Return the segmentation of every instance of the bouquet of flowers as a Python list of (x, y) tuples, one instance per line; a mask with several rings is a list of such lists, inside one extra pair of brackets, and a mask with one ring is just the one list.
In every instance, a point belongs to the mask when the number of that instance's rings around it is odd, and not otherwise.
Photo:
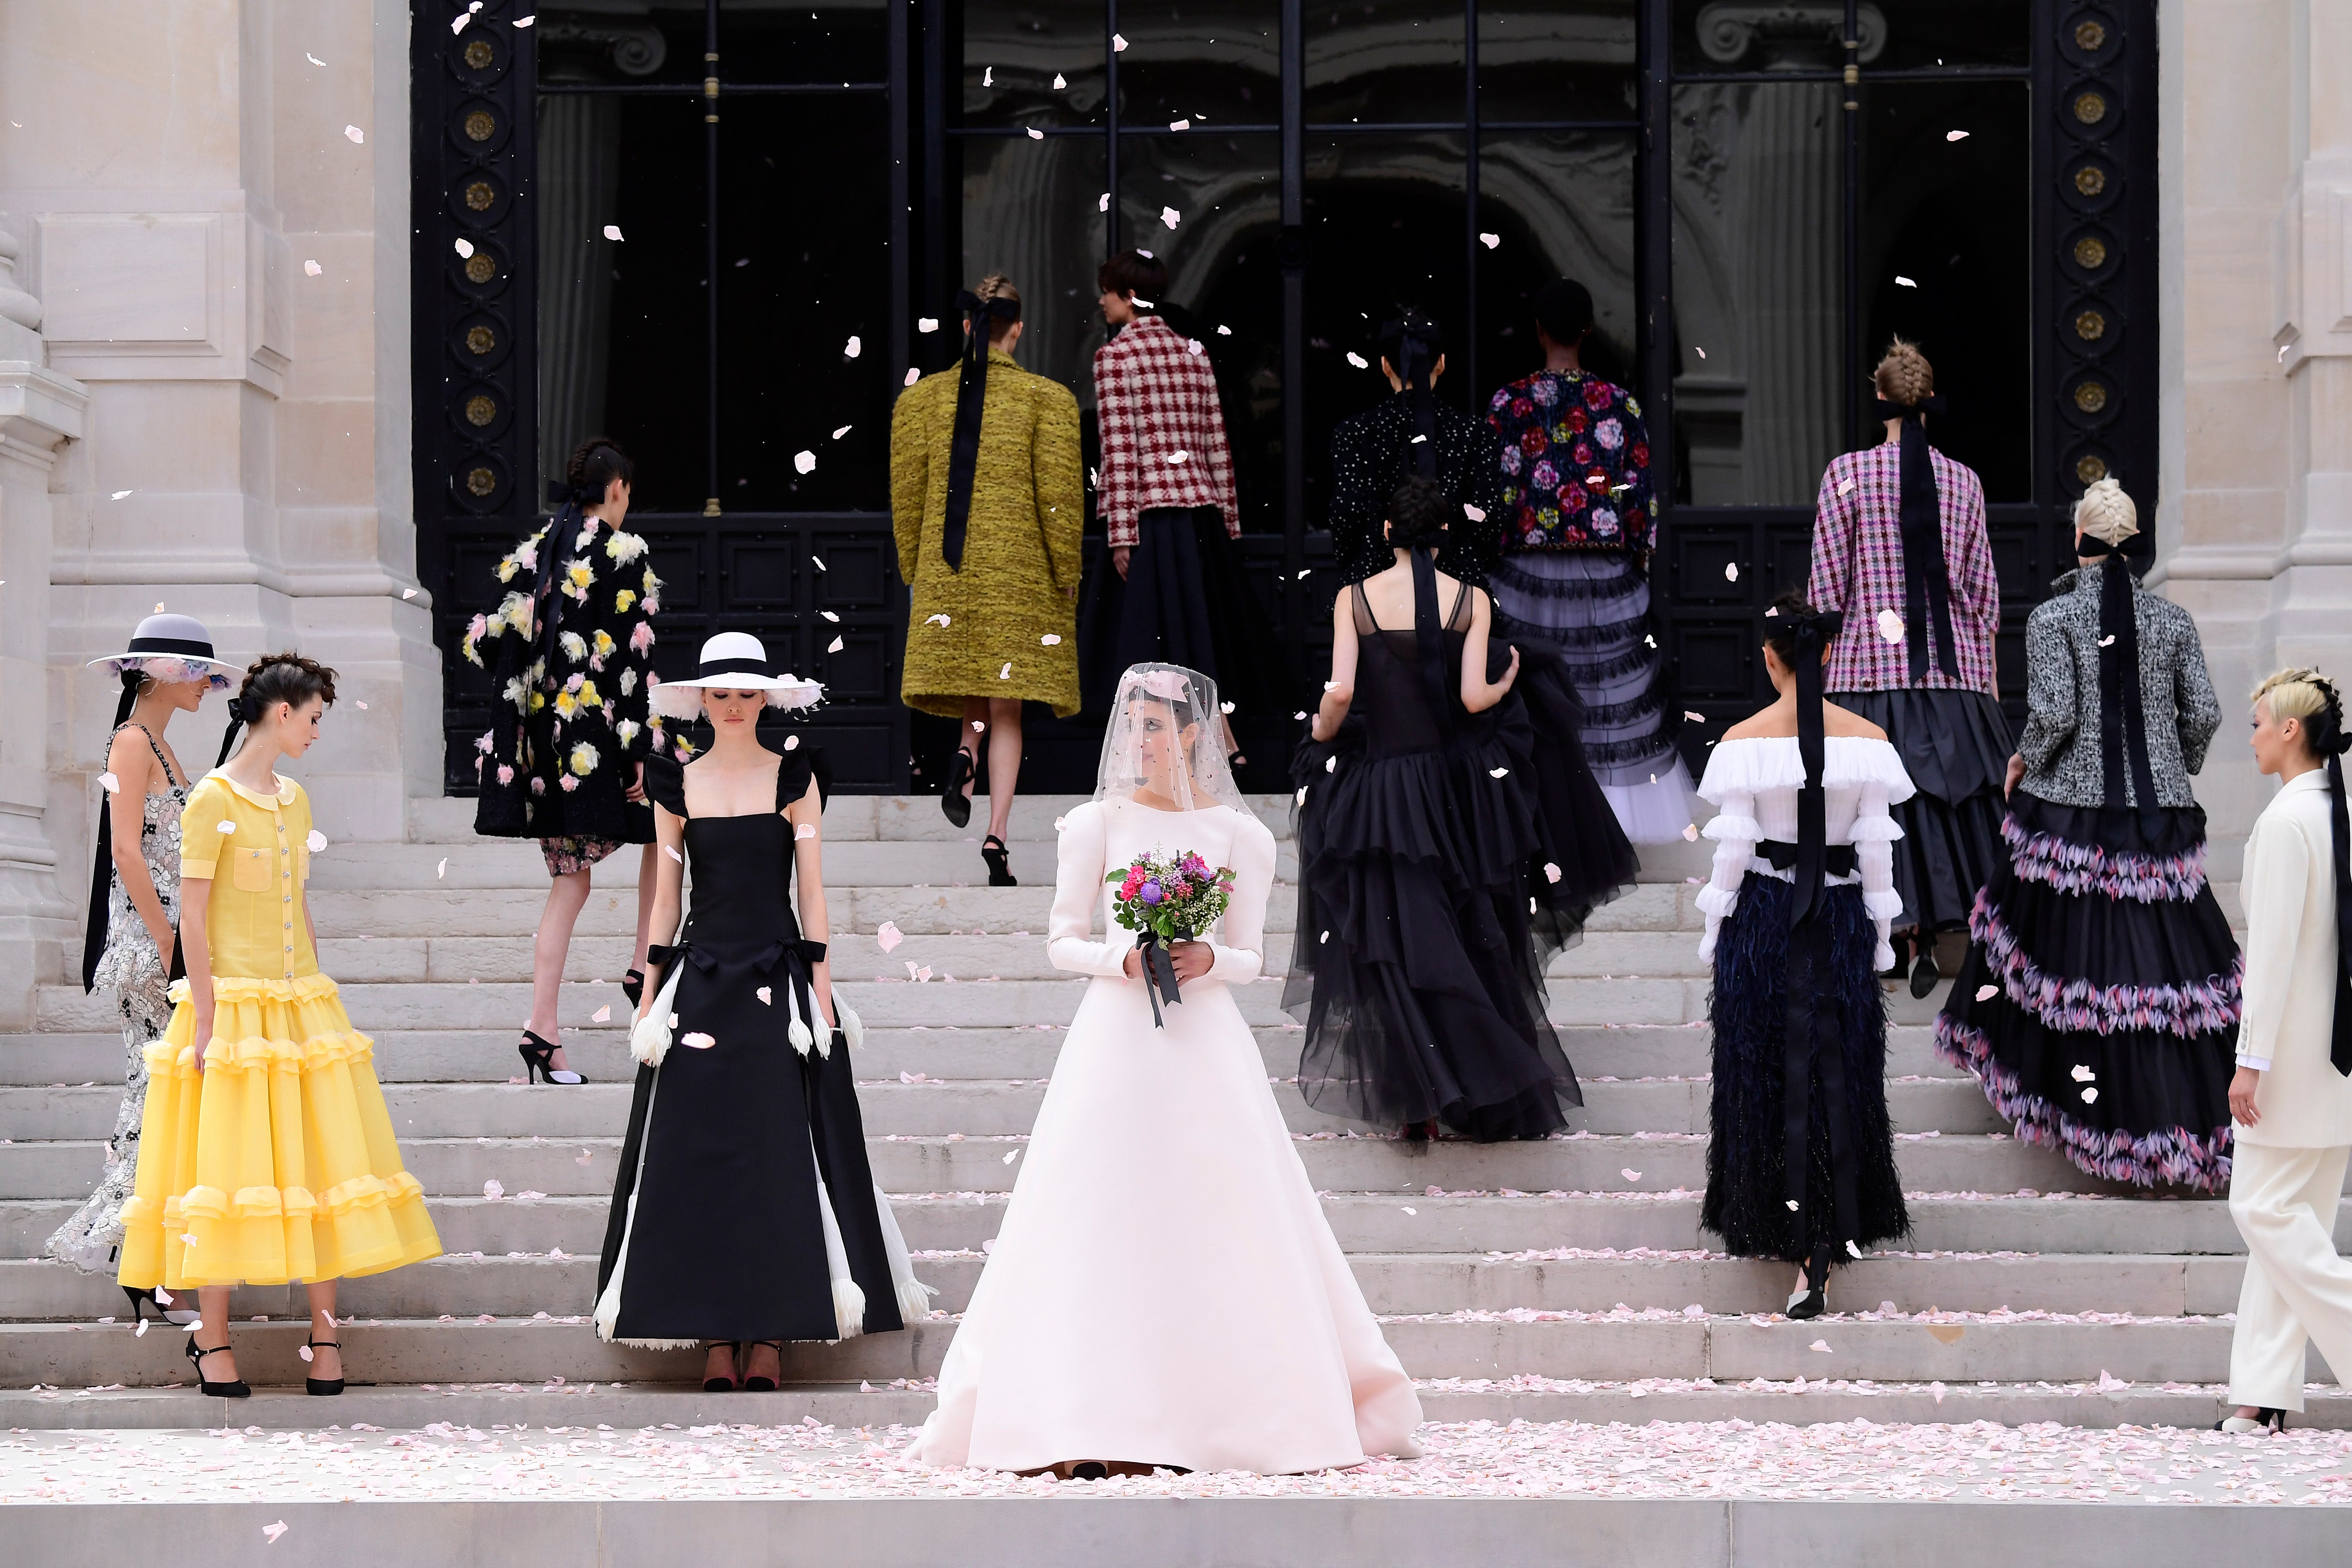
[(1164, 1026), (1160, 1007), (1161, 996), (1172, 1005), (1181, 1001), (1168, 943), (1195, 939), (1225, 911), (1234, 889), (1231, 868), (1211, 868), (1199, 854), (1188, 851), (1170, 858), (1163, 853), (1139, 857), (1129, 866), (1108, 874), (1105, 881), (1118, 885), (1114, 901), (1118, 923), (1136, 932), (1156, 1026)]

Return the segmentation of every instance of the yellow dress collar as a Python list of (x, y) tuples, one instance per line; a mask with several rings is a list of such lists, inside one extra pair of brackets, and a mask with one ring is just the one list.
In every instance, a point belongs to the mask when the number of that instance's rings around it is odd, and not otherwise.
[(299, 786), (295, 781), (276, 774), (278, 788), (274, 795), (249, 788), (221, 771), (215, 771), (213, 775), (236, 794), (252, 805), (265, 810), (272, 810), (293, 803), (299, 792)]

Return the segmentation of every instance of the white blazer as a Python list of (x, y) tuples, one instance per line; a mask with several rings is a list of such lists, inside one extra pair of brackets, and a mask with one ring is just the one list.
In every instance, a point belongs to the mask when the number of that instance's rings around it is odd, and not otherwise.
[(2352, 1079), (2336, 1071), (2331, 1056), (2337, 955), (2330, 795), (2324, 769), (2314, 769), (2285, 784), (2257, 820), (2247, 843), (2242, 893), (2248, 920), (2238, 1058), (2251, 1065), (2268, 1059), (2256, 1098), (2260, 1124), (2233, 1130), (2240, 1143), (2309, 1149), (2352, 1145)]

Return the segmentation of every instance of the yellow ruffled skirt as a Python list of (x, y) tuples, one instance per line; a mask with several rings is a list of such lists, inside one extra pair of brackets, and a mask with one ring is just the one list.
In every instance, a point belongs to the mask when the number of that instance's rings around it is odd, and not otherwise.
[(184, 979), (171, 987), (175, 1010), (163, 1038), (145, 1047), (148, 1085), (133, 1194), (124, 1206), (121, 1284), (135, 1289), (309, 1282), (377, 1273), (436, 1256), (442, 1250), (419, 1184), (405, 1169), (372, 1061), (372, 1040), (352, 1028), (332, 980), (322, 973), (286, 980), (216, 977), (214, 1035), (200, 1072), (194, 1062), (193, 1010)]

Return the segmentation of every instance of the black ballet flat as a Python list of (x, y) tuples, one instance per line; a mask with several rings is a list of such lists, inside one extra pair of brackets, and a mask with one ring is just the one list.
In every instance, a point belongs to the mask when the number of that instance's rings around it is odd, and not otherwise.
[[(704, 1393), (735, 1392), (740, 1385), (736, 1379), (706, 1377), (703, 1385)], [(730, 1352), (731, 1365), (734, 1352), (740, 1348), (738, 1342), (711, 1342), (710, 1348), (726, 1347)]]
[(1932, 943), (1915, 943), (1917, 955), (1910, 974), (1909, 990), (1914, 998), (1923, 999), (1927, 998), (1943, 978), (1935, 962)]
[(620, 985), (633, 1011), (641, 1005), (645, 976), (643, 970), (634, 968), (627, 971)]
[[(776, 1392), (781, 1385), (778, 1381), (761, 1374), (747, 1373), (742, 1379), (742, 1389), (748, 1392)], [(780, 1363), (779, 1370), (781, 1373), (782, 1341), (752, 1342), (753, 1348), (766, 1347), (777, 1350)]]
[(1793, 1321), (1805, 1321), (1820, 1316), (1826, 1310), (1826, 1282), (1832, 1257), (1825, 1247), (1816, 1249), (1809, 1258), (1804, 1267), (1803, 1281), (1804, 1289), (1791, 1294), (1784, 1314)]
[(989, 868), (989, 885), (992, 887), (1018, 886), (1017, 879), (1009, 870), (1009, 848), (1001, 838), (992, 835), (982, 840), (981, 853)]
[(549, 1084), (579, 1085), (586, 1082), (582, 1075), (571, 1069), (558, 1069), (550, 1066), (556, 1046), (526, 1028), (517, 1049), (526, 1064), (528, 1084), (543, 1079)]
[[(305, 1377), (306, 1394), (314, 1396), (333, 1396), (342, 1394), (346, 1385), (345, 1379), (339, 1377), (331, 1380)], [(307, 1348), (313, 1350), (320, 1348), (335, 1348), (340, 1352), (340, 1342), (320, 1342), (312, 1339), (306, 1342)]]
[(952, 756), (941, 802), (943, 815), (952, 826), (961, 828), (968, 825), (971, 807), (971, 798), (964, 793), (964, 785), (974, 777), (974, 760), (971, 752), (959, 746)]
[(204, 1356), (226, 1352), (230, 1347), (226, 1345), (200, 1350), (192, 1334), (185, 1346), (185, 1357), (198, 1368), (200, 1394), (210, 1397), (240, 1399), (249, 1397), (251, 1390), (247, 1383), (240, 1378), (233, 1381), (217, 1383), (204, 1378), (201, 1364)]

